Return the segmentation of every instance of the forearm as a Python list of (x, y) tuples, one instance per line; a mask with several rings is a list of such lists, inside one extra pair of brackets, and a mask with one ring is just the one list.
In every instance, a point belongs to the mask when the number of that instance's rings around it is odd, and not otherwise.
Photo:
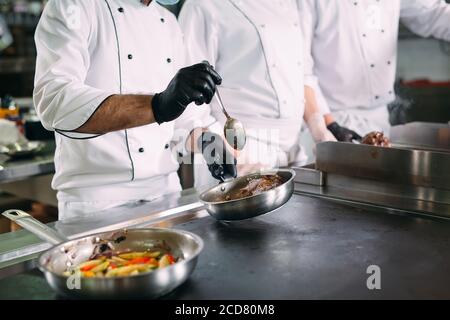
[[(305, 122), (308, 122), (309, 118), (315, 113), (321, 112), (320, 111), (320, 110), (316, 97), (314, 90), (310, 87), (309, 86), (305, 86), (305, 111), (304, 118)], [(327, 126), (334, 122), (335, 122), (334, 118), (331, 113), (328, 113), (324, 115), (325, 124), (327, 125)]]
[(75, 131), (80, 133), (99, 134), (103, 134), (115, 131), (123, 130), (150, 124), (155, 122), (155, 120), (152, 108), (152, 101), (153, 97), (149, 95), (113, 95), (108, 98), (101, 104), (88, 121)]
[(332, 114), (330, 113), (326, 114), (325, 113), (324, 117), (326, 125), (328, 126), (333, 123), (335, 122), (335, 120)]
[(314, 90), (310, 87), (305, 85), (304, 89), (305, 95), (305, 110), (303, 118), (306, 122), (308, 122), (312, 115), (316, 113), (319, 113), (320, 111), (315, 94)]

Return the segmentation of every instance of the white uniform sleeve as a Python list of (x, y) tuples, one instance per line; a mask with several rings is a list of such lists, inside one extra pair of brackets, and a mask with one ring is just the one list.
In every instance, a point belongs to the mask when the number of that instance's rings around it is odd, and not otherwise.
[(317, 77), (314, 71), (314, 63), (313, 50), (312, 46), (314, 41), (315, 31), (317, 20), (317, 9), (315, 0), (298, 0), (298, 4), (300, 12), (300, 17), (302, 25), (302, 29), (304, 42), (304, 60), (305, 65), (304, 69), (305, 77), (305, 84), (313, 89), (315, 93), (317, 102), (321, 113), (323, 114), (327, 114), (331, 112), (327, 102), (323, 94)]
[[(202, 10), (196, 5), (194, 5), (194, 1), (187, 1), (184, 5), (179, 17), (179, 22), (184, 35), (184, 42), (179, 44), (180, 48), (179, 52), (185, 52), (184, 56), (185, 66), (199, 63), (205, 60), (214, 65), (217, 55), (217, 41), (209, 37), (208, 27)], [(206, 127), (211, 131), (218, 133), (221, 131), (220, 123), (211, 115), (210, 106), (206, 105), (198, 106), (192, 103), (181, 116), (176, 121), (176, 130), (175, 139), (179, 141), (185, 141), (188, 135), (194, 128), (201, 127)], [(177, 143), (177, 152), (181, 155), (186, 155), (185, 143)]]
[(179, 22), (184, 33), (186, 48), (187, 46), (187, 60), (191, 65), (206, 60), (213, 65), (218, 59), (218, 40), (219, 40), (216, 28), (214, 26), (214, 20), (211, 16), (213, 12), (205, 12), (204, 6), (207, 6), (207, 1), (203, 1), (203, 7), (201, 7), (197, 0), (187, 0), (182, 9), (179, 16)]
[(78, 138), (82, 137), (86, 138), (94, 136), (70, 132), (82, 126), (92, 115), (102, 102), (113, 93), (91, 87), (85, 84), (85, 79), (90, 63), (90, 57), (88, 49), (89, 40), (92, 33), (92, 20), (96, 18), (92, 16), (91, 1), (73, 0), (50, 0), (46, 6), (36, 31), (35, 38), (37, 53), (34, 96), (34, 103), (41, 121), (46, 129), (64, 132), (66, 136)]
[[(175, 146), (174, 148), (180, 156), (186, 156), (188, 153), (185, 147), (186, 143), (186, 140), (193, 129), (208, 127), (211, 131), (218, 126), (218, 122), (216, 120), (211, 114), (209, 105), (204, 105), (198, 106), (193, 103), (191, 103), (179, 118), (175, 120), (175, 130), (173, 142)], [(195, 59), (189, 54), (189, 50), (187, 44), (187, 39), (185, 34), (184, 40), (182, 37), (176, 38), (177, 52), (181, 53), (178, 60), (180, 63), (179, 68), (181, 68), (199, 63), (207, 58), (201, 57)], [(179, 33), (181, 36), (181, 31)]]
[(448, 4), (443, 0), (401, 0), (401, 21), (412, 31), (423, 37), (428, 37), (432, 36), (439, 39), (450, 41), (450, 4)]

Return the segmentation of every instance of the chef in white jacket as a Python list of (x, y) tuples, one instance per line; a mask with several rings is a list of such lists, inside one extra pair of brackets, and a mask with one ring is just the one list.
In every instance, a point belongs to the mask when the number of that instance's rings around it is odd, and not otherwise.
[[(179, 18), (192, 63), (204, 60), (209, 61), (221, 75), (224, 80), (220, 88), (221, 96), (229, 114), (243, 123), (248, 135), (247, 144), (238, 159), (238, 163), (261, 165), (263, 167), (272, 167), (304, 164), (306, 159), (299, 145), (299, 135), (304, 118), (315, 134), (316, 142), (335, 139), (327, 129), (321, 114), (316, 112), (314, 100), (307, 104), (305, 113), (305, 100), (303, 46), (298, 8), (295, 0), (187, 0), (182, 8)], [(211, 109), (214, 116), (222, 125), (226, 120), (216, 100), (213, 99)], [(315, 97), (307, 87), (305, 95)]]
[(307, 83), (314, 88), (321, 108), (325, 116), (328, 127), (340, 141), (349, 141), (357, 136), (350, 129), (363, 136), (373, 130), (388, 132), (390, 127), (387, 105), (395, 99), (394, 85), (396, 71), (398, 30), (400, 21), (417, 34), (424, 37), (433, 37), (450, 41), (450, 5), (441, 0), (298, 0), (307, 49), (310, 55), (307, 60), (306, 73), (315, 75), (307, 78)]
[[(58, 192), (60, 220), (77, 217), (120, 205), (142, 200), (150, 201), (164, 194), (181, 190), (177, 172), (179, 165), (174, 155), (197, 150), (197, 143), (186, 144), (186, 137), (194, 134), (193, 128), (215, 123), (213, 118), (208, 119), (209, 111), (207, 106), (188, 106), (192, 101), (199, 105), (211, 101), (220, 77), (209, 64), (204, 63), (184, 68), (184, 48), (181, 31), (175, 17), (155, 1), (119, 0), (88, 1), (84, 0), (49, 0), (36, 31), (37, 60), (35, 82), (34, 101), (43, 125), (49, 130), (55, 131), (56, 143), (55, 161), (56, 171), (52, 185)], [(199, 122), (204, 118), (211, 123)], [(198, 138), (205, 129), (201, 128)]]

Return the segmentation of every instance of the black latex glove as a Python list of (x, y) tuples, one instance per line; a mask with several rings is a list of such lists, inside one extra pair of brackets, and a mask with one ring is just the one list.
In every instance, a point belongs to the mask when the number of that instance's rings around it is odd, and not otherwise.
[(184, 111), (189, 104), (195, 102), (198, 106), (205, 103), (209, 104), (215, 94), (216, 86), (221, 84), (222, 80), (219, 75), (208, 62), (204, 62), (192, 66), (181, 69), (175, 76), (169, 84), (166, 90), (161, 93), (154, 95), (152, 103), (153, 111), (155, 119), (159, 124), (177, 119)]
[(363, 138), (354, 131), (347, 128), (340, 126), (338, 123), (334, 122), (327, 126), (327, 127), (329, 131), (333, 134), (338, 141), (345, 142), (352, 142), (352, 140), (357, 140), (359, 141)]
[(228, 149), (224, 141), (221, 136), (210, 132), (207, 132), (202, 134), (198, 141), (199, 149), (201, 149), (204, 157), (208, 166), (209, 171), (214, 178), (221, 181), (228, 179), (237, 177), (237, 170), (236, 165), (237, 161)]

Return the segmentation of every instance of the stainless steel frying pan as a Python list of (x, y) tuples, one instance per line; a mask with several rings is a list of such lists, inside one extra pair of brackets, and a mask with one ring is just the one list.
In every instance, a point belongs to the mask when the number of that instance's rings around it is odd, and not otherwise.
[[(45, 241), (55, 245), (39, 257), (38, 264), (39, 268), (44, 274), (49, 285), (60, 294), (69, 297), (93, 299), (156, 298), (168, 293), (180, 285), (188, 278), (195, 268), (199, 254), (203, 248), (203, 241), (198, 236), (185, 231), (156, 228), (121, 230), (96, 234), (69, 241), (55, 231), (36, 220), (26, 213), (19, 210), (9, 210), (1, 214), (20, 225)], [(62, 273), (72, 266), (75, 266), (87, 260), (94, 255), (109, 250), (120, 252), (129, 251), (143, 251), (161, 246), (168, 247), (173, 255), (182, 260), (170, 266), (149, 273), (113, 278), (80, 278), (63, 276)]]
[[(291, 197), (294, 191), (294, 183), (295, 171), (288, 169), (280, 169), (255, 173), (225, 182), (208, 190), (200, 195), (200, 201), (205, 205), (206, 209), (210, 215), (218, 220), (227, 220), (227, 221), (248, 219), (276, 210), (285, 204)], [(249, 180), (266, 175), (274, 175), (277, 174), (283, 179), (283, 184), (273, 189), (257, 195), (235, 200), (223, 201), (224, 196), (247, 185)]]

